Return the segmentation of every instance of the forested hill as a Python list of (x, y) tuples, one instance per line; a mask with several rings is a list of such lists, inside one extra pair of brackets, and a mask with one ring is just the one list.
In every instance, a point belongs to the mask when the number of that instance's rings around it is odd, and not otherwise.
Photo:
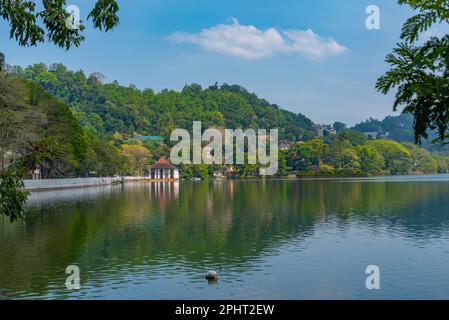
[[(392, 140), (399, 142), (415, 142), (414, 130), (413, 126), (414, 122), (412, 114), (402, 114), (397, 116), (388, 116), (381, 120), (371, 118), (354, 126), (352, 129), (360, 132), (377, 134), (377, 138)], [(449, 151), (449, 146), (440, 146), (431, 142), (438, 137), (437, 133), (434, 131), (430, 131), (428, 139), (422, 140), (422, 146), (431, 151)]]
[(83, 71), (71, 71), (61, 64), (54, 64), (50, 66), (43, 64), (35, 64), (25, 68), (19, 67), (14, 68), (18, 75), (23, 79), (35, 81), (50, 93), (66, 102), (81, 125), (89, 128), (97, 132), (108, 132), (133, 133), (161, 135), (167, 137), (174, 128), (191, 128), (193, 121), (203, 121), (203, 127), (248, 128), (262, 128), (266, 129), (280, 128), (280, 139), (298, 140), (314, 136), (312, 121), (303, 115), (287, 111), (260, 98), (237, 85), (215, 85), (205, 89), (196, 84), (186, 85), (181, 92), (166, 90), (156, 93), (151, 89), (140, 90), (134, 86), (124, 87), (115, 82), (103, 84), (103, 75), (95, 73), (87, 77)]
[(384, 136), (386, 135), (390, 139), (401, 142), (414, 142), (413, 116), (409, 114), (402, 114), (397, 116), (388, 116), (382, 120), (379, 120), (371, 118), (354, 126), (353, 129), (360, 132), (366, 132), (377, 133)]
[[(0, 134), (1, 138), (0, 145), (1, 171), (16, 162), (23, 162), (27, 172), (34, 170), (33, 166), (27, 167), (27, 163), (41, 162), (44, 176), (59, 177), (80, 172), (88, 147), (83, 131), (66, 105), (46, 92), (39, 86), (34, 83), (7, 76), (0, 73)], [(38, 159), (27, 159), (41, 149), (45, 149), (44, 153), (39, 153)], [(51, 148), (46, 147), (51, 144)]]

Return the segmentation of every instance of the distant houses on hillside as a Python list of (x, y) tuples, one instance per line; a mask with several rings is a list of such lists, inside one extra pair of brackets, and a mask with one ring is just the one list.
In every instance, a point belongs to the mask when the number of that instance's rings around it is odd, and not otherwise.
[(331, 125), (320, 124), (316, 124), (315, 123), (314, 128), (319, 137), (323, 137), (328, 134), (334, 135), (337, 134), (337, 130)]
[[(331, 125), (321, 124), (316, 124), (315, 123), (314, 128), (316, 132), (319, 137), (323, 137), (329, 135), (335, 135), (337, 134), (337, 130)], [(358, 131), (364, 134), (368, 139), (376, 140), (381, 139), (388, 139), (389, 135), (389, 132), (377, 131)]]

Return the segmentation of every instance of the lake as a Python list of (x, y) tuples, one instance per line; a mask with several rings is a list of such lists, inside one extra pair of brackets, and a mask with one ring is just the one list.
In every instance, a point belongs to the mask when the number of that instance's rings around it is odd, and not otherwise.
[[(272, 180), (156, 183), (144, 182), (104, 187), (33, 193), (28, 202), (29, 212), (24, 220), (12, 224), (0, 216), (0, 299), (84, 299), (393, 299), (449, 299), (449, 175), (405, 177), (381, 177), (366, 179), (306, 180)], [(80, 267), (81, 290), (67, 290), (65, 283), (69, 264)], [(380, 290), (367, 290), (365, 268), (374, 264), (380, 268)], [(216, 270), (220, 276), (217, 282), (209, 283), (204, 277), (207, 270)]]

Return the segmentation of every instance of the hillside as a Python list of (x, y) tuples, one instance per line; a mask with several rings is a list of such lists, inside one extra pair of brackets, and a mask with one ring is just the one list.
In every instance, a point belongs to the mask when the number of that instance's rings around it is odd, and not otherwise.
[(103, 75), (96, 73), (86, 77), (83, 71), (71, 71), (61, 64), (55, 64), (48, 66), (41, 64), (35, 64), (25, 68), (15, 67), (15, 72), (23, 79), (35, 81), (51, 94), (61, 99), (67, 103), (81, 125), (97, 132), (120, 133), (130, 134), (135, 133), (160, 135), (167, 137), (174, 128), (191, 128), (193, 121), (203, 121), (203, 127), (248, 128), (279, 128), (280, 139), (298, 140), (315, 136), (312, 121), (303, 115), (294, 113), (284, 110), (237, 85), (215, 85), (204, 89), (198, 84), (186, 85), (181, 92), (166, 90), (156, 93), (151, 89), (140, 90), (134, 86), (125, 87), (115, 82), (103, 84)]
[[(411, 144), (383, 140), (371, 141), (355, 130), (344, 130), (335, 135), (328, 135), (321, 139), (315, 139), (312, 122), (303, 116), (282, 110), (238, 86), (221, 85), (203, 89), (197, 85), (186, 86), (181, 92), (167, 91), (156, 93), (150, 90), (139, 90), (134, 87), (123, 87), (116, 83), (102, 85), (99, 74), (86, 78), (82, 72), (72, 72), (59, 65), (55, 65), (48, 69), (43, 65), (36, 65), (23, 70), (18, 68), (15, 73), (0, 73), (0, 119), (1, 155), (7, 167), (16, 160), (23, 158), (44, 144), (47, 148), (29, 161), (31, 165), (25, 165), (24, 177), (29, 177), (38, 166), (42, 178), (56, 178), (80, 176), (141, 175), (161, 156), (169, 156), (169, 145), (156, 142), (139, 143), (115, 133), (161, 134), (167, 138), (174, 126), (189, 128), (194, 120), (201, 119), (206, 125), (235, 128), (259, 127), (264, 128), (279, 127), (283, 129), (281, 134), (292, 141), (279, 155), (279, 175), (296, 174), (302, 175), (339, 176), (448, 172), (448, 158), (443, 155), (433, 155)], [(377, 132), (393, 140), (409, 141), (406, 136), (401, 136), (410, 126), (410, 120), (402, 116), (388, 118), (382, 121), (370, 120), (356, 126), (357, 130), (364, 132)], [(227, 166), (184, 165), (180, 167), (182, 178), (200, 177), (206, 180), (217, 172), (227, 173)], [(260, 164), (234, 165), (231, 176), (243, 177), (258, 176)], [(295, 138), (303, 141), (293, 142)]]
[[(402, 114), (398, 116), (388, 116), (382, 120), (379, 120), (371, 118), (354, 126), (352, 129), (364, 133), (377, 133), (377, 138), (392, 140), (399, 142), (409, 142), (414, 143), (415, 141), (413, 125), (414, 123), (413, 116), (409, 114)], [(449, 146), (440, 146), (431, 143), (433, 139), (437, 138), (437, 134), (434, 132), (429, 132), (429, 138), (423, 141), (422, 146), (429, 151), (449, 151)]]
[(44, 90), (36, 83), (18, 78), (13, 75), (7, 75), (0, 72), (0, 153), (1, 163), (0, 172), (16, 167), (20, 162), (25, 168), (25, 177), (30, 178), (38, 163), (41, 178), (53, 178), (74, 177), (87, 174), (93, 171), (101, 175), (110, 175), (125, 169), (125, 160), (119, 150), (110, 143), (109, 138), (91, 134), (88, 130), (84, 130), (78, 123), (67, 105), (59, 99), (54, 97)]

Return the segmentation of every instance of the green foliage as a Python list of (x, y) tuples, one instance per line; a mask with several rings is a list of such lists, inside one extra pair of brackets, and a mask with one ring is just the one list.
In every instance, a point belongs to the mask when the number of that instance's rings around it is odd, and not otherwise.
[[(2, 145), (1, 152), (2, 159), (0, 171), (0, 214), (7, 216), (10, 220), (12, 222), (22, 217), (25, 213), (25, 204), (30, 194), (24, 190), (24, 184), (22, 179), (25, 173), (30, 171), (43, 162), (50, 154), (50, 149), (53, 142), (51, 138), (43, 138), (40, 140), (32, 143), (31, 148), (24, 153), (20, 154), (12, 153), (9, 158), (6, 164), (5, 161), (5, 149)], [(0, 127), (0, 132), (3, 132), (2, 127)], [(10, 148), (7, 152), (11, 153)]]
[[(386, 116), (383, 120), (369, 119), (354, 126), (351, 130), (362, 132), (378, 132), (380, 137), (383, 139), (393, 140), (397, 142), (415, 142), (414, 131), (414, 120), (412, 114), (403, 114), (396, 116)], [(449, 145), (439, 144), (432, 143), (434, 140), (438, 138), (438, 132), (434, 130), (428, 131), (429, 139), (423, 139), (421, 145), (423, 148), (431, 152), (445, 152), (449, 151)]]
[(131, 168), (127, 171), (132, 175), (143, 176), (145, 173), (151, 162), (152, 156), (149, 150), (143, 146), (140, 145), (124, 144), (121, 145), (122, 153), (128, 160)]
[(382, 169), (386, 172), (393, 175), (397, 175), (408, 174), (412, 173), (413, 160), (410, 154), (406, 148), (397, 142), (384, 140), (374, 140), (367, 143), (367, 144), (378, 151), (382, 155), (385, 160), (385, 167)]
[(10, 220), (12, 222), (20, 218), (24, 215), (25, 211), (24, 206), (28, 198), (29, 193), (23, 190), (24, 186), (23, 182), (22, 177), (8, 171), (4, 171), (0, 173), (0, 214), (7, 216)]
[(0, 72), (2, 72), (5, 67), (5, 57), (3, 53), (1, 51), (0, 54)]
[(279, 151), (278, 160), (278, 175), (281, 176), (286, 176), (288, 175), (287, 162), (286, 157), (287, 159), (287, 153), (284, 151)]
[(156, 93), (150, 89), (140, 90), (133, 86), (125, 87), (115, 82), (103, 84), (92, 77), (86, 77), (82, 71), (74, 72), (69, 70), (61, 64), (55, 64), (48, 67), (42, 64), (35, 64), (24, 69), (14, 68), (21, 78), (37, 82), (50, 93), (68, 103), (80, 124), (97, 132), (120, 133), (131, 135), (137, 132), (141, 134), (157, 134), (168, 138), (174, 128), (191, 128), (193, 121), (202, 121), (203, 128), (213, 127), (222, 128), (261, 128), (266, 129), (279, 128), (279, 139), (287, 138), (294, 141), (316, 136), (313, 130), (313, 122), (304, 116), (280, 109), (277, 105), (273, 105), (240, 87), (236, 85), (213, 86), (205, 89), (196, 84), (185, 86), (181, 92), (166, 90)]
[[(67, 50), (73, 45), (78, 46), (85, 39), (81, 32), (86, 28), (81, 22), (78, 28), (68, 28), (65, 23), (70, 17), (69, 13), (65, 10), (66, 5), (66, 0), (42, 0), (43, 11), (36, 11), (36, 3), (32, 1), (16, 0), (0, 0), (0, 17), (7, 21), (10, 26), (10, 38), (14, 39), (22, 46), (35, 46), (39, 43), (43, 43), (46, 37), (49, 42)], [(116, 0), (98, 0), (89, 14), (87, 18), (92, 20), (94, 27), (98, 29), (108, 31), (113, 28), (119, 23), (119, 19), (117, 15), (119, 9)]]
[(371, 118), (354, 126), (352, 129), (356, 131), (363, 132), (375, 132), (379, 133), (383, 137), (388, 137), (388, 139), (400, 142), (406, 141), (407, 142), (414, 142), (414, 135), (413, 124), (414, 126), (413, 116), (409, 114), (402, 114), (398, 116), (387, 116), (382, 120), (378, 120)]
[(93, 171), (100, 175), (111, 175), (124, 172), (128, 165), (128, 161), (108, 139), (98, 137), (91, 133), (88, 129), (84, 130), (80, 127), (70, 110), (62, 101), (55, 98), (33, 82), (21, 80), (13, 76), (0, 72), (0, 173), (1, 177), (0, 188), (0, 213), (6, 215), (13, 221), (24, 215), (24, 205), (27, 199), (28, 193), (23, 190), (22, 178), (30, 178), (32, 172), (40, 168), (41, 178), (59, 178), (86, 175)]
[(88, 18), (92, 18), (94, 25), (94, 27), (100, 30), (105, 30), (106, 32), (114, 28), (119, 23), (119, 19), (117, 14), (119, 7), (116, 1), (112, 0), (98, 0), (95, 5), (91, 12), (89, 13)]
[[(34, 82), (20, 80), (12, 76), (0, 78), (0, 151), (3, 165), (9, 165), (18, 159), (22, 160), (26, 154), (29, 163), (24, 173), (24, 177), (30, 177), (30, 172), (34, 170), (32, 167), (38, 164), (43, 178), (57, 178), (83, 176), (93, 171), (101, 175), (110, 175), (122, 172), (125, 165), (123, 158), (117, 147), (110, 143), (111, 138), (106, 136), (97, 134), (87, 129), (82, 129), (66, 104), (60, 100), (53, 97)], [(30, 155), (39, 155), (39, 159), (30, 160)]]
[(449, 136), (449, 118), (448, 114), (449, 92), (449, 72), (448, 68), (449, 62), (449, 34), (439, 38), (434, 36), (423, 44), (417, 44), (420, 33), (426, 31), (436, 23), (447, 23), (449, 18), (449, 8), (446, 1), (438, 0), (428, 0), (424, 1), (414, 0), (399, 0), (399, 4), (406, 4), (415, 10), (419, 9), (420, 13), (412, 17), (404, 24), (401, 36), (403, 42), (398, 44), (391, 54), (387, 55), (386, 62), (391, 66), (391, 70), (377, 80), (376, 89), (385, 94), (389, 93), (392, 89), (397, 88), (393, 109), (397, 110), (400, 106), (404, 107), (403, 112), (412, 114), (414, 118), (415, 141), (421, 143), (423, 138), (428, 138), (428, 130), (438, 130), (438, 140), (443, 141)]
[(186, 179), (199, 178), (203, 180), (208, 179), (209, 175), (208, 168), (208, 166), (204, 164), (195, 165), (191, 164), (188, 165), (182, 164), (179, 166), (180, 172), (180, 174), (181, 178)]
[(89, 130), (85, 128), (85, 137), (88, 145), (85, 160), (82, 164), (81, 171), (85, 174), (100, 176), (110, 176), (121, 175), (127, 172), (132, 172), (135, 170), (131, 166), (129, 160), (113, 143), (110, 137), (106, 135), (98, 136)]
[(323, 160), (324, 155), (327, 147), (322, 139), (318, 138), (306, 142), (302, 142), (298, 143), (291, 149), (289, 158), (287, 161), (287, 165), (295, 171), (306, 171), (313, 166), (318, 167)]
[(448, 14), (449, 8), (446, 1), (442, 0), (398, 0), (399, 4), (403, 5), (405, 4), (410, 6), (414, 10), (420, 10), (420, 14), (415, 15), (407, 20), (402, 29), (401, 38), (410, 43), (412, 43), (419, 39), (419, 35), (430, 28), (433, 24), (438, 23), (446, 22), (449, 18)]
[(449, 173), (449, 157), (448, 155), (440, 154), (434, 154), (433, 157), (436, 160), (437, 164), (437, 172), (440, 173)]
[(335, 168), (331, 165), (323, 163), (321, 163), (318, 168), (319, 170), (319, 174), (326, 176), (331, 176), (335, 174)]
[(337, 137), (341, 140), (348, 140), (353, 146), (357, 146), (362, 145), (366, 143), (368, 139), (365, 135), (357, 131), (353, 130), (346, 129), (338, 133)]
[(355, 174), (360, 172), (360, 165), (358, 157), (357, 151), (351, 143), (347, 140), (342, 137), (337, 138), (333, 139), (326, 149), (324, 157), (324, 162), (332, 166), (336, 173), (345, 174)]
[(428, 173), (426, 174), (436, 173), (438, 169), (438, 165), (436, 161), (427, 150), (422, 149), (411, 143), (403, 143), (404, 147), (408, 150), (413, 159), (413, 172), (416, 173)]
[(340, 122), (336, 121), (338, 122), (334, 122), (333, 127), (337, 132), (340, 132), (346, 129), (347, 127), (348, 126), (344, 123)]
[(143, 146), (147, 148), (151, 153), (153, 155), (153, 159), (158, 159), (162, 157), (164, 157), (169, 158), (171, 149), (169, 146), (163, 143), (159, 142), (152, 141), (148, 141), (143, 143)]
[(380, 152), (379, 153), (376, 149), (369, 145), (361, 145), (357, 147), (358, 156), (360, 160), (361, 170), (365, 173), (369, 175), (381, 175), (385, 166), (385, 160)]
[[(353, 144), (344, 133), (324, 139), (316, 139), (295, 144), (285, 155), (286, 166), (288, 170), (304, 175), (335, 176), (344, 176), (363, 175), (368, 176), (388, 174), (397, 175), (447, 172), (449, 165), (449, 158), (445, 153), (432, 155), (426, 150), (411, 143), (400, 144), (396, 142), (388, 140), (365, 140), (365, 143)], [(283, 162), (281, 152), (279, 164)]]

